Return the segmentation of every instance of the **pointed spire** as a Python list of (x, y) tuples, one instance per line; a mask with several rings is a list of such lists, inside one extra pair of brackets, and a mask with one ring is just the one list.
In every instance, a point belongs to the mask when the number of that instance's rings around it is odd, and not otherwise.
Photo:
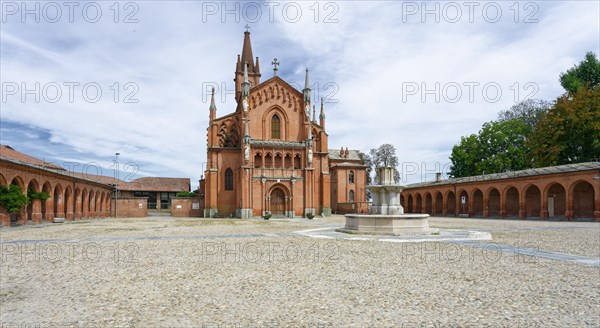
[(306, 70), (305, 79), (305, 89), (310, 89), (309, 76), (309, 70), (307, 66)]
[(242, 52), (241, 57), (241, 62), (242, 64), (246, 63), (250, 66), (249, 69), (251, 72), (255, 73), (254, 58), (252, 51), (251, 43), (250, 38), (250, 33), (247, 29), (244, 33), (244, 39)]
[(217, 109), (215, 104), (215, 100), (214, 96), (215, 94), (215, 90), (213, 86), (211, 96), (211, 103), (209, 109), (211, 111), (216, 111)]
[(244, 70), (242, 86), (242, 97), (244, 97), (249, 96), (250, 88), (250, 83), (248, 77), (248, 65), (245, 61), (244, 64)]
[(304, 102), (306, 107), (305, 108), (305, 113), (310, 121), (310, 95), (311, 91), (309, 81), (309, 71), (307, 67), (306, 69), (305, 83), (305, 87), (303, 90)]
[(256, 73), (260, 72), (259, 61), (259, 57), (256, 57), (255, 65), (254, 70), (254, 72), (258, 72)]
[(316, 123), (316, 107), (317, 106), (313, 105), (313, 116), (312, 121)]
[(321, 99), (321, 103), (320, 112), (320, 116), (319, 114), (320, 119), (325, 119), (326, 117), (325, 118), (324, 107), (324, 102), (322, 97)]

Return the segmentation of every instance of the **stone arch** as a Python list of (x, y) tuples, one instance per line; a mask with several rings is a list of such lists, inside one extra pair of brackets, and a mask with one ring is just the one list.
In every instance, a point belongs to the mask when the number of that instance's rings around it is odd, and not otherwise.
[(434, 213), (432, 214), (439, 215), (443, 215), (443, 196), (441, 192), (439, 191), (435, 193), (435, 198), (434, 205), (435, 203), (434, 209)]
[(520, 194), (517, 188), (513, 186), (507, 186), (504, 192), (504, 199), (505, 217), (518, 217), (520, 210)]
[[(27, 206), (27, 217), (28, 221), (32, 221), (34, 222), (41, 223), (42, 216), (41, 211), (41, 205), (42, 201), (39, 199), (32, 199)], [(35, 192), (40, 192), (40, 188), (39, 184), (35, 178), (34, 178), (29, 181), (27, 188), (27, 194), (29, 195), (30, 191)]]
[(287, 127), (290, 121), (290, 120), (286, 112), (278, 106), (273, 106), (263, 114), (262, 122), (263, 128), (263, 139), (265, 140), (272, 139), (272, 119), (274, 115), (277, 115), (279, 119), (280, 136), (277, 140), (288, 141), (288, 131)]
[(413, 199), (413, 195), (411, 194), (409, 194), (407, 200), (407, 212), (410, 213), (414, 213)]
[(99, 217), (104, 217), (105, 197), (105, 192), (101, 192), (100, 194), (99, 201), (99, 206), (98, 211)]
[(281, 153), (280, 152), (276, 152), (274, 159), (274, 168), (283, 168), (283, 157)]
[(19, 176), (15, 176), (11, 181), (11, 185), (15, 185), (19, 187), (22, 191), (25, 195), (26, 194), (25, 183), (24, 185), (23, 179)]
[(456, 196), (454, 192), (453, 191), (449, 191), (446, 195), (446, 211), (447, 215), (454, 216), (456, 215)]
[[(463, 189), (464, 190), (459, 191), (458, 195), (459, 195), (458, 199), (459, 203), (459, 213), (461, 214), (468, 215), (470, 210), (469, 206), (470, 202), (468, 193), (467, 191)], [(464, 203), (463, 200), (463, 196), (464, 198)]]
[(433, 199), (431, 193), (427, 192), (425, 195), (425, 213), (432, 215), (433, 203)]
[(302, 162), (301, 159), (301, 155), (298, 153), (296, 153), (294, 157), (294, 169), (301, 169)]
[(259, 168), (263, 167), (262, 157), (262, 153), (260, 152), (256, 152), (254, 156), (254, 166), (255, 168)]
[(101, 215), (101, 193), (100, 191), (96, 191), (95, 194), (95, 211), (96, 217), (100, 217)]
[(546, 208), (542, 208), (542, 212), (547, 211), (547, 218), (564, 218), (567, 210), (567, 199), (566, 190), (563, 185), (557, 182), (555, 182), (548, 185), (545, 189), (543, 199), (547, 200), (546, 201)]
[(67, 186), (65, 189), (64, 196), (64, 217), (68, 220), (72, 220), (74, 211), (73, 192), (71, 186)]
[(416, 196), (416, 202), (415, 200), (416, 206), (415, 213), (422, 213), (423, 209), (422, 204), (422, 197), (420, 193), (417, 193)]
[(493, 187), (487, 190), (487, 200), (488, 216), (494, 217), (498, 217), (500, 216), (501, 206), (501, 198), (499, 190)]
[(7, 184), (6, 179), (2, 173), (0, 173), (0, 186), (7, 186)]
[(572, 202), (573, 218), (594, 218), (595, 206), (594, 208), (595, 196), (595, 191), (592, 185), (588, 182), (584, 180), (580, 180), (575, 182), (571, 185), (570, 192)]
[(267, 168), (272, 168), (273, 166), (273, 155), (269, 152), (268, 151), (264, 158), (264, 167)]
[(268, 207), (270, 212), (274, 215), (279, 216), (285, 216), (289, 210), (291, 212), (291, 205), (289, 201), (289, 197), (290, 193), (287, 187), (280, 183), (277, 183), (270, 188), (268, 193), (269, 197)]
[(293, 168), (292, 160), (292, 156), (291, 153), (286, 153), (285, 155), (284, 164), (284, 168), (289, 169)]
[(41, 206), (42, 220), (47, 221), (52, 221), (52, 220), (54, 216), (53, 193), (53, 189), (49, 182), (45, 182), (43, 186), (42, 187), (42, 191), (47, 193), (50, 197), (45, 201), (41, 202)]
[(523, 195), (524, 193), (523, 199), (524, 209), (524, 213), (523, 217), (525, 218), (529, 217), (538, 218), (541, 216), (541, 195), (540, 188), (534, 184), (530, 184), (524, 188)]
[(53, 194), (53, 199), (54, 217), (57, 218), (63, 218), (64, 216), (64, 198), (63, 189), (61, 185), (57, 183), (54, 187)]
[(483, 193), (480, 189), (476, 188), (472, 190), (472, 205), (471, 203), (473, 216), (479, 217), (483, 217), (484, 211), (484, 197)]

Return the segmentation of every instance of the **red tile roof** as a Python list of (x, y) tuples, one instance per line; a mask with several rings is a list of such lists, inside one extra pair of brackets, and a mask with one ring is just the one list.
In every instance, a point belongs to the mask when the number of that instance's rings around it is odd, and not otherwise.
[(133, 180), (129, 182), (124, 182), (124, 184), (119, 186), (119, 190), (142, 191), (150, 191), (171, 192), (175, 192), (190, 191), (190, 178), (176, 178), (154, 177), (145, 177)]
[(17, 151), (9, 146), (5, 145), (0, 145), (0, 157), (2, 157), (26, 163), (31, 165), (38, 166), (43, 168), (66, 171), (64, 168), (55, 164), (44, 161), (44, 160), (33, 157)]

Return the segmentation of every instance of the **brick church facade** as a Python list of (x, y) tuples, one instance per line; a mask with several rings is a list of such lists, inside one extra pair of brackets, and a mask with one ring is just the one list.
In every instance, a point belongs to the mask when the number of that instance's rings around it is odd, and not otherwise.
[(229, 216), (248, 218), (270, 213), (274, 216), (293, 217), (304, 216), (309, 213), (328, 216), (333, 212), (363, 212), (367, 211), (366, 196), (366, 169), (356, 151), (345, 149), (330, 150), (323, 104), (321, 99), (319, 114), (316, 118), (316, 108), (311, 97), (308, 69), (306, 71), (305, 88), (299, 92), (277, 75), (276, 64), (273, 77), (261, 83), (261, 75), (258, 57), (253, 57), (250, 39), (250, 34), (247, 30), (244, 34), (242, 54), (238, 55), (235, 72), (236, 107), (232, 113), (218, 117), (213, 92), (209, 112), (209, 124), (207, 130), (207, 166), (200, 184), (204, 198), (204, 217)]

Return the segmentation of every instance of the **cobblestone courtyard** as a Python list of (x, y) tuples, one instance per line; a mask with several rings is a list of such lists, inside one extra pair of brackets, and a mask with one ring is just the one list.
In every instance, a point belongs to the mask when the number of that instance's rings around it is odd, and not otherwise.
[(3, 327), (340, 327), (600, 327), (600, 227), (599, 223), (432, 218), (429, 223), (435, 228), (489, 231), (494, 240), (465, 244), (445, 242), (425, 243), (407, 243), (309, 238), (293, 232), (314, 228), (343, 226), (344, 217), (334, 216), (330, 218), (279, 220), (246, 220), (174, 218), (112, 219), (1, 229), (0, 316)]

